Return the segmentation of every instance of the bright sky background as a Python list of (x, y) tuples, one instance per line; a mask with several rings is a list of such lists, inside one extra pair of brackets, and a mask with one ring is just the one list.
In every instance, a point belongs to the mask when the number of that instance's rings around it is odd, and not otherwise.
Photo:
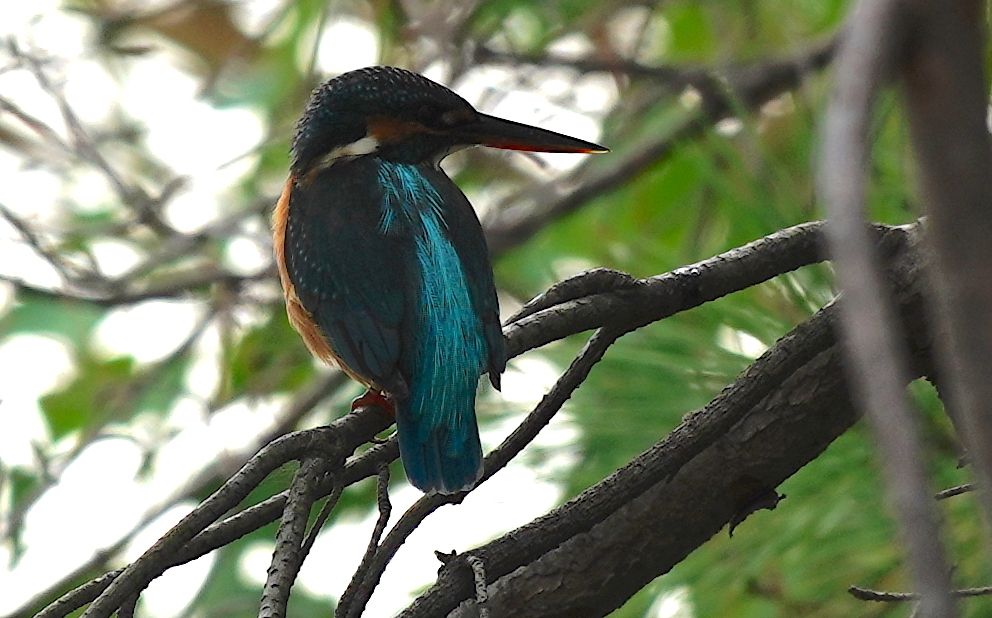
[[(185, 502), (158, 514), (160, 500), (179, 489), (208, 462), (255, 447), (255, 437), (274, 423), (286, 397), (240, 401), (209, 415), (203, 405), (217, 385), (218, 332), (209, 326), (197, 347), (197, 363), (187, 380), (189, 396), (178, 402), (165, 420), (139, 417), (131, 428), (136, 437), (107, 438), (88, 447), (28, 513), (23, 538), (27, 553), (10, 569), (10, 547), (0, 546), (0, 616), (14, 610), (56, 578), (120, 540), (120, 535), (150, 517), (152, 521), (125, 549), (124, 560), (132, 560), (195, 505)], [(65, 73), (67, 98), (85, 122), (100, 122), (117, 104), (148, 127), (147, 144), (161, 161), (192, 180), (170, 204), (166, 216), (179, 230), (194, 231), (220, 216), (230, 187), (253, 167), (251, 152), (265, 136), (266, 128), (253, 108), (215, 108), (195, 97), (200, 85), (168, 52), (146, 54), (128, 63), (126, 77), (118, 82), (86, 54), (93, 30), (85, 18), (58, 10), (56, 0), (0, 2), (0, 28), (21, 37), (30, 35), (37, 46), (70, 60)], [(575, 463), (565, 444), (576, 442), (578, 430), (565, 411), (538, 437), (538, 446), (560, 446), (541, 470), (513, 463), (456, 507), (444, 507), (416, 531), (389, 567), (366, 615), (386, 616), (407, 605), (415, 590), (433, 581), (438, 565), (432, 551), (470, 548), (545, 513), (560, 500), (560, 488), (549, 480)], [(58, 338), (41, 334), (8, 336), (0, 335), (0, 460), (6, 465), (33, 465), (32, 440), (46, 445), (52, 441), (38, 406), (38, 397), (66, 385), (74, 373), (70, 347)], [(611, 80), (595, 76), (580, 79), (550, 70), (542, 77), (540, 92), (509, 92), (494, 98), (492, 92), (516, 86), (508, 68), (476, 69), (458, 88), (472, 102), (493, 101), (488, 112), (595, 141), (599, 119), (617, 100)], [(197, 327), (205, 309), (193, 301), (152, 301), (112, 312), (95, 331), (91, 346), (110, 357), (128, 353), (144, 364), (167, 356)], [(92, 171), (59, 176), (45, 170), (22, 170), (19, 159), (0, 149), (0, 203), (39, 225), (58, 223), (60, 194), (71, 193), (84, 209), (115, 199), (104, 177)], [(315, 596), (341, 593), (367, 544), (376, 514), (337, 525), (322, 534), (304, 565), (298, 585)], [(377, 62), (376, 32), (366, 23), (350, 18), (329, 22), (318, 49), (318, 68), (326, 76)], [(144, 594), (141, 610), (147, 617), (170, 618), (181, 613), (210, 569), (211, 556), (168, 572)], [(534, 354), (513, 362), (504, 380), (503, 398), (523, 404), (536, 403), (555, 380), (559, 369)], [(58, 275), (19, 240), (15, 231), (0, 221), (0, 272), (41, 285), (58, 285)], [(55, 127), (61, 126), (57, 109), (25, 71), (0, 73), (0, 92)], [(230, 264), (246, 274), (264, 268), (270, 259), (260, 229), (240, 229), (227, 257)], [(107, 275), (120, 274), (139, 261), (138, 247), (109, 238), (95, 248), (97, 260)], [(238, 575), (258, 586), (263, 581), (272, 544), (266, 541), (246, 553)], [(240, 2), (246, 30), (257, 26), (278, 4), (272, 0)], [(661, 596), (651, 614), (659, 618), (686, 609), (684, 590)], [(394, 520), (421, 494), (406, 485), (392, 493)], [(162, 444), (149, 475), (138, 478), (143, 444)], [(520, 418), (515, 416), (482, 437), (486, 449), (496, 446)], [(579, 163), (576, 155), (541, 155), (553, 172)], [(574, 37), (558, 42), (560, 52), (579, 52), (588, 43)], [(549, 100), (571, 91), (575, 107), (566, 111)], [(0, 315), (12, 305), (10, 289), (0, 283)], [(440, 67), (431, 67), (427, 76), (442, 79)], [(58, 446), (67, 452), (73, 445), (71, 436)], [(570, 272), (592, 265), (561, 265)]]

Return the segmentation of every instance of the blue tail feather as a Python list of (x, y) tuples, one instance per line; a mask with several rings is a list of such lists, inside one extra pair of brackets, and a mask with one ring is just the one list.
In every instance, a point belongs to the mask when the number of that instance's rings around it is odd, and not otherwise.
[(482, 475), (482, 455), (475, 414), (475, 395), (478, 381), (488, 362), (488, 348), (481, 318), (477, 311), (461, 260), (450, 240), (440, 197), (417, 166), (382, 163), (380, 180), (384, 190), (384, 205), (380, 228), (386, 234), (394, 233), (404, 225), (413, 233), (419, 276), (417, 311), (413, 323), (413, 346), (405, 360), (410, 395), (396, 402), (397, 430), (401, 455), (408, 478), (413, 485), (426, 492), (452, 493), (471, 487)]
[(397, 404), (397, 426), (401, 455), (408, 478), (413, 485), (426, 492), (453, 493), (470, 487), (480, 478), (482, 471), (482, 455), (475, 414), (475, 394), (486, 357), (486, 347), (479, 318), (475, 315), (460, 264), (454, 252), (440, 234), (436, 218), (424, 217), (425, 236), (417, 240), (418, 254), (424, 266), (419, 338), (410, 383), (410, 395)]
[(397, 405), (396, 413), (400, 452), (408, 480), (416, 487), (425, 492), (453, 493), (472, 487), (482, 475), (482, 452), (474, 412), (475, 379), (472, 384), (456, 386), (456, 390), (463, 391), (441, 401), (433, 399), (430, 391), (426, 392), (415, 384), (411, 397)]

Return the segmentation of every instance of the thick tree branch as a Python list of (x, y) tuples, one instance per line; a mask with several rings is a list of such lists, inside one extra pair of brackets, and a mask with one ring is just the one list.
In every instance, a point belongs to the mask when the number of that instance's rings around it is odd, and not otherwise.
[[(510, 357), (578, 332), (607, 325), (637, 327), (678, 313), (824, 259), (823, 222), (811, 222), (788, 228), (706, 260), (657, 276), (635, 281), (614, 275), (603, 276), (601, 271), (581, 274), (548, 290), (553, 299), (547, 302), (543, 296), (531, 301), (507, 326), (505, 330)], [(907, 228), (878, 225), (872, 228), (881, 253), (890, 253), (906, 241)], [(591, 288), (602, 292), (571, 299), (571, 288), (581, 289), (587, 276), (592, 278)], [(550, 306), (533, 312), (530, 307), (542, 307), (550, 302)], [(558, 295), (569, 299), (555, 305)]]
[[(486, 459), (486, 478), (504, 465), (531, 440), (566, 399), (613, 338), (632, 329), (820, 259), (821, 222), (791, 228), (704, 262), (653, 278), (638, 281), (616, 273), (595, 271), (561, 284), (531, 304), (525, 317), (507, 326), (505, 333), (513, 355), (544, 343), (534, 335), (547, 328), (556, 339), (594, 327), (608, 327), (608, 332), (589, 341), (592, 356), (585, 360), (577, 359), (577, 370), (566, 375), (508, 440)], [(231, 485), (245, 484), (247, 476), (262, 478), (264, 474), (253, 470), (263, 463), (270, 468), (300, 457), (311, 432), (333, 431), (325, 428), (291, 434), (272, 443), (216, 494), (194, 512), (198, 523), (182, 522), (180, 532), (171, 531), (168, 540), (181, 533), (188, 540), (182, 544), (172, 540), (166, 550), (139, 560), (145, 562), (139, 577), (133, 576), (128, 588), (141, 588), (165, 569), (197, 558), (277, 519), (286, 506), (287, 491), (217, 523), (213, 523), (225, 511), (236, 506), (247, 487), (231, 492)], [(326, 477), (318, 483), (317, 496), (327, 495), (336, 489), (376, 474), (380, 466), (397, 458), (396, 441), (391, 439), (347, 463), (336, 480)], [(350, 450), (388, 425), (389, 418), (381, 418), (375, 407), (361, 409), (337, 421), (331, 428), (348, 424), (347, 445)], [(109, 585), (109, 578), (102, 578), (104, 584), (85, 587), (72, 592), (39, 615), (45, 618), (54, 618), (90, 602)], [(403, 527), (394, 529), (393, 538), (382, 543), (380, 559), (386, 558), (424, 516), (445, 502), (427, 496), (410, 515)], [(905, 248), (911, 228), (877, 226), (875, 234), (886, 256)], [(311, 406), (326, 393), (322, 386), (301, 399), (301, 410)], [(776, 387), (776, 378), (755, 383), (762, 397)], [(495, 578), (501, 574), (486, 560), (486, 572)], [(200, 518), (204, 509), (216, 514)], [(801, 345), (794, 351), (804, 357)]]
[[(468, 554), (483, 560), (490, 583), (489, 605), (494, 615), (557, 617), (606, 615), (657, 575), (665, 572), (762, 496), (815, 457), (857, 420), (850, 401), (833, 332), (837, 311), (832, 305), (786, 335), (707, 407), (689, 417), (666, 438), (613, 475), (556, 510)], [(900, 305), (911, 327), (914, 376), (929, 370), (928, 340), (916, 263), (910, 252), (903, 252), (894, 275)], [(462, 564), (443, 569), (436, 584), (399, 615), (404, 618), (445, 616), (465, 599), (474, 598), (473, 573)], [(463, 607), (455, 616), (471, 616), (471, 608)]]

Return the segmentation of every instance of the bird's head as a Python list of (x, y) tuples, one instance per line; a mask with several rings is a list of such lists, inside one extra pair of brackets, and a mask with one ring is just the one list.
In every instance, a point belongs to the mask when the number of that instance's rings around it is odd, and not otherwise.
[(315, 90), (299, 123), (293, 145), (293, 170), (297, 176), (304, 176), (342, 160), (362, 156), (375, 156), (391, 161), (407, 163), (436, 162), (459, 147), (478, 145), (529, 151), (586, 153), (607, 151), (598, 145), (527, 125), (501, 119), (478, 112), (464, 99), (449, 89), (415, 73), (394, 67), (376, 66), (348, 72), (326, 82)]

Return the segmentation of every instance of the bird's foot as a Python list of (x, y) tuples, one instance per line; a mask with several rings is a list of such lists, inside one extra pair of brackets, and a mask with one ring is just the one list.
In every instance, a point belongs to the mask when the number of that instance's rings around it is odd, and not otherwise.
[(353, 400), (351, 407), (352, 412), (361, 407), (374, 405), (380, 407), (395, 416), (395, 408), (393, 403), (382, 393), (373, 389), (369, 389), (365, 394)]

